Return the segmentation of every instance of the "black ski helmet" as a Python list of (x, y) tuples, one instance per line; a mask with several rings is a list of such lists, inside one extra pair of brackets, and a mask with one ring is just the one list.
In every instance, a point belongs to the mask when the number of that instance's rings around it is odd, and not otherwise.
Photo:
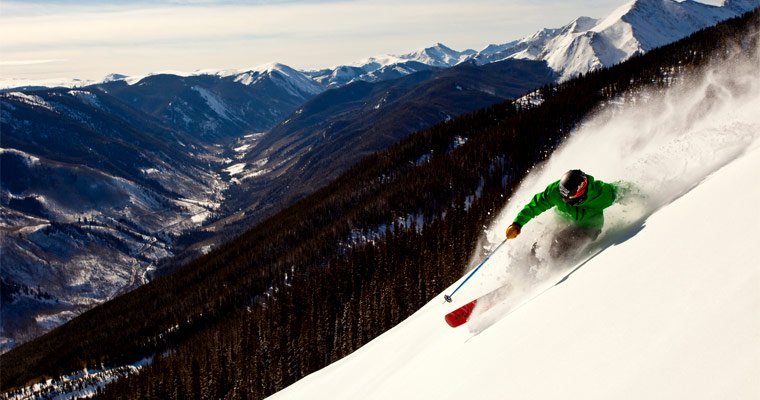
[(575, 206), (582, 204), (587, 199), (587, 191), (588, 179), (585, 173), (580, 170), (570, 170), (564, 174), (560, 180), (559, 189), (561, 197), (567, 204)]

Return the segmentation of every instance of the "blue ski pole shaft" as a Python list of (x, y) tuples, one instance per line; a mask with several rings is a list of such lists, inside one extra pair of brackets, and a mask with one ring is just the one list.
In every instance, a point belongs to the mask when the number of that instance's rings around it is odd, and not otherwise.
[(452, 297), (471, 277), (489, 260), (492, 255), (496, 253), (501, 246), (508, 240), (504, 239), (491, 253), (488, 257), (479, 264), (466, 278), (449, 296), (444, 294), (444, 298), (446, 302), (452, 302)]

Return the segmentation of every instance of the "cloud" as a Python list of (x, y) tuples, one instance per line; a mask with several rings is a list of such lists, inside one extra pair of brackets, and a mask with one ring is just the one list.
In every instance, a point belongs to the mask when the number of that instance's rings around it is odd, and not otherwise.
[(424, 31), (429, 27), (447, 23), (488, 20), (489, 13), (481, 6), (462, 7), (459, 2), (433, 4), (424, 2), (403, 5), (393, 2), (356, 1), (352, 2), (292, 2), (249, 6), (236, 4), (220, 7), (205, 4), (179, 7), (162, 6), (137, 9), (126, 7), (91, 9), (86, 7), (70, 9), (62, 8), (54, 13), (31, 16), (2, 18), (0, 33), (4, 39), (1, 45), (4, 52), (22, 49), (108, 45), (112, 46), (171, 42), (182, 43), (234, 40), (252, 40), (279, 37), (285, 41), (332, 37), (338, 40), (346, 40), (357, 35), (392, 35), (397, 32)]
[(36, 65), (63, 62), (68, 61), (65, 59), (38, 59), (34, 60), (0, 60), (0, 66), (21, 66)]

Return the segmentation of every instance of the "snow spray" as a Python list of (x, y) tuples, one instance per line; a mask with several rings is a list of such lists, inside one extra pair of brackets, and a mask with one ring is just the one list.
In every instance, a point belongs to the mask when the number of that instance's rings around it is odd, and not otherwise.
[[(604, 182), (623, 182), (622, 189), (615, 204), (605, 211), (605, 227), (600, 237), (575, 259), (560, 265), (547, 261), (550, 238), (559, 226), (556, 214), (550, 210), (529, 222), (509, 249), (493, 256), (491, 266), (480, 273), (480, 280), (490, 280), (511, 286), (510, 296), (481, 316), (476, 308), (468, 325), (473, 332), (479, 332), (553, 285), (586, 257), (608, 246), (627, 240), (645, 227), (646, 219), (659, 209), (688, 192), (718, 170), (760, 143), (760, 60), (737, 50), (737, 54), (728, 61), (713, 64), (702, 68), (701, 73), (679, 78), (674, 85), (666, 89), (649, 88), (638, 92), (626, 100), (620, 99), (605, 104), (579, 126), (546, 162), (534, 168), (522, 182), (496, 220), (487, 231), (489, 243), (500, 243), (506, 229), (523, 206), (535, 195), (570, 169), (580, 169)], [(721, 201), (721, 193), (715, 193), (715, 202)], [(695, 214), (693, 218), (710, 218)]]

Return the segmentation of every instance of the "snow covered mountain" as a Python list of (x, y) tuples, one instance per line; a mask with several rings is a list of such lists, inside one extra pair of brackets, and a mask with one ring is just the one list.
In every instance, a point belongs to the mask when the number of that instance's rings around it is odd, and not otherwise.
[[(440, 295), (402, 323), (345, 358), (270, 397), (277, 400), (302, 398), (347, 399), (429, 398), (434, 399), (501, 398), (672, 399), (756, 398), (760, 393), (760, 320), (756, 317), (760, 304), (760, 265), (753, 254), (760, 231), (760, 215), (746, 200), (760, 196), (760, 186), (752, 184), (760, 167), (760, 65), (754, 60), (747, 64), (725, 65), (707, 69), (702, 79), (660, 93), (648, 92), (629, 104), (608, 104), (602, 113), (586, 121), (546, 163), (532, 171), (489, 230), (483, 248), (492, 251), (503, 238), (505, 228), (531, 196), (570, 168), (581, 168), (605, 181), (623, 180), (633, 184), (606, 213), (606, 226), (598, 242), (586, 249), (587, 261), (582, 257), (563, 265), (528, 260), (535, 242), (538, 259), (545, 260), (545, 250), (557, 223), (549, 211), (524, 227), (521, 236), (501, 247), (457, 294), (449, 306)], [(443, 321), (444, 314), (501, 285), (506, 288), (487, 308), (479, 306), (466, 326), (452, 329)], [(450, 294), (462, 279), (444, 292)], [(470, 263), (474, 266), (482, 260), (482, 255)]]
[(372, 57), (351, 65), (343, 65), (332, 68), (304, 72), (316, 81), (329, 88), (339, 87), (352, 82), (360, 81), (375, 82), (399, 78), (417, 72), (433, 68), (448, 68), (458, 64), (475, 54), (475, 50), (456, 51), (438, 42), (435, 46), (414, 51), (410, 53), (398, 56), (390, 55)]
[(170, 76), (186, 78), (191, 77), (216, 77), (221, 79), (230, 78), (235, 82), (250, 86), (257, 86), (266, 81), (270, 81), (280, 88), (286, 90), (294, 96), (307, 98), (322, 92), (324, 89), (304, 74), (280, 63), (270, 63), (246, 69), (208, 70), (197, 70), (192, 72), (174, 71), (166, 71), (153, 73), (146, 75), (129, 76), (112, 73), (98, 81), (74, 79), (25, 80), (15, 79), (0, 79), (0, 90), (5, 91), (12, 89), (16, 91), (59, 87), (72, 88), (78, 88), (95, 85), (101, 85), (116, 82), (121, 82), (131, 85), (138, 85), (148, 78), (159, 76)]
[[(260, 66), (247, 71), (238, 71), (234, 73), (235, 81), (249, 86), (255, 85), (265, 79), (270, 79), (273, 83), (286, 90), (294, 96), (307, 99), (324, 91), (324, 89), (302, 73), (288, 66), (278, 63), (273, 63)], [(218, 76), (225, 76), (224, 73), (219, 73)]]
[(673, 0), (633, 0), (623, 5), (604, 18), (580, 17), (561, 28), (545, 28), (528, 37), (502, 44), (492, 44), (479, 51), (470, 50), (456, 51), (440, 43), (430, 47), (399, 56), (389, 55), (373, 57), (350, 65), (343, 65), (332, 68), (303, 72), (327, 88), (339, 87), (352, 82), (361, 81), (375, 82), (399, 77), (431, 68), (447, 68), (472, 59), (480, 65), (512, 58), (546, 61), (555, 72), (560, 82), (580, 74), (619, 63), (635, 55), (678, 40), (698, 30), (739, 15), (760, 6), (760, 0), (726, 0), (722, 7), (714, 6), (689, 0), (681, 2)]
[(673, 0), (633, 0), (623, 5), (604, 18), (580, 17), (561, 28), (545, 28), (528, 37), (502, 44), (492, 44), (477, 52), (473, 50), (456, 51), (440, 43), (430, 47), (399, 56), (390, 55), (373, 57), (355, 64), (304, 72), (316, 81), (329, 88), (338, 87), (356, 81), (374, 82), (399, 77), (430, 68), (447, 68), (472, 59), (480, 65), (512, 58), (546, 61), (555, 72), (560, 82), (580, 74), (619, 63), (635, 55), (678, 40), (696, 31), (751, 10), (760, 6), (760, 0), (728, 0), (720, 7), (688, 0), (681, 2)]
[(491, 45), (473, 57), (479, 65), (509, 58), (545, 60), (556, 73), (560, 82), (584, 73), (616, 64), (635, 55), (678, 40), (698, 30), (715, 24), (728, 18), (736, 16), (760, 6), (760, 0), (727, 0), (721, 8), (689, 0), (681, 2), (670, 0), (634, 0), (620, 7), (604, 18), (599, 19), (580, 17), (560, 29), (544, 29), (529, 37), (503, 45)]

